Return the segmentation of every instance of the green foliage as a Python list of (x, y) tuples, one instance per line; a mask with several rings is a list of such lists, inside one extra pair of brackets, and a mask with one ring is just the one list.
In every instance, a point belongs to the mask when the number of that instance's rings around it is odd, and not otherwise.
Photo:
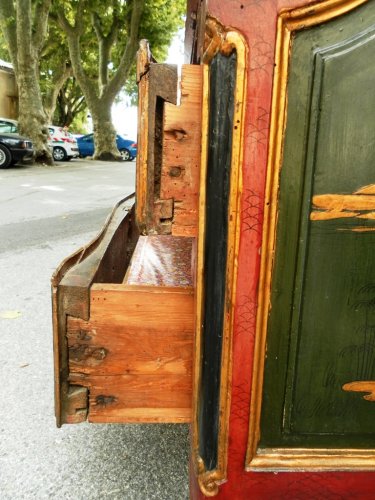
[(53, 119), (53, 124), (58, 125), (63, 127), (66, 126), (70, 127), (77, 118), (79, 126), (83, 127), (87, 116), (87, 104), (75, 78), (72, 77), (67, 79), (60, 91), (57, 98), (56, 107)]
[[(183, 27), (186, 4), (185, 0), (178, 0), (174, 1), (166, 0), (147, 0), (141, 26), (140, 35), (140, 39), (146, 38), (149, 42), (153, 57), (160, 63), (164, 62), (168, 54), (168, 50), (172, 40), (179, 29)], [(133, 105), (137, 104), (136, 64), (134, 64), (126, 82), (124, 86), (124, 90), (129, 96)]]
[(163, 62), (167, 56), (168, 48), (175, 34), (183, 25), (183, 16), (185, 12), (186, 4), (185, 0), (147, 0), (146, 3), (141, 25), (140, 38), (144, 38), (148, 40), (154, 57), (159, 62)]
[(90, 133), (90, 132), (87, 119), (87, 108), (76, 115), (73, 120), (69, 127), (69, 131), (72, 133), (78, 134), (82, 134), (84, 135)]
[[(84, 24), (85, 28), (80, 40), (81, 46), (81, 52), (84, 68), (91, 77), (95, 78), (98, 72), (97, 68), (99, 47), (92, 25), (91, 16), (95, 13), (99, 18), (104, 36), (109, 35), (115, 16), (118, 20), (119, 28), (117, 37), (111, 48), (108, 64), (109, 70), (109, 78), (115, 74), (128, 40), (131, 9), (133, 2), (120, 0), (104, 1), (92, 0), (86, 4), (86, 8), (84, 16)], [(139, 32), (139, 39), (146, 38), (149, 42), (153, 55), (158, 62), (163, 62), (167, 55), (169, 46), (175, 34), (184, 24), (184, 16), (186, 4), (185, 0), (146, 0)], [(74, 19), (76, 0), (66, 1), (70, 19)], [(135, 74), (135, 63), (129, 79), (131, 81), (125, 86), (134, 94)]]
[(3, 35), (2, 31), (0, 29), (0, 59), (1, 59), (5, 61), (10, 62), (10, 58), (6, 42)]
[[(130, 61), (125, 71), (124, 64), (120, 65), (130, 34), (132, 13), (137, 11), (133, 5), (139, 5), (138, 0), (52, 0), (48, 24), (47, 36), (39, 57), (40, 88), (42, 96), (49, 109), (53, 109), (48, 101), (57, 85), (59, 77), (61, 82), (62, 69), (70, 65), (70, 56), (68, 48), (67, 31), (63, 30), (58, 18), (58, 13), (62, 11), (71, 28), (80, 29), (80, 62), (85, 75), (97, 89), (97, 97), (100, 98), (103, 85), (110, 85), (111, 81), (118, 73), (122, 74), (123, 89), (134, 99), (136, 94), (135, 71), (135, 61), (128, 72)], [(183, 18), (185, 11), (185, 0), (145, 0), (140, 26), (136, 34), (137, 41), (145, 37), (149, 42), (152, 52), (158, 62), (164, 62), (173, 36), (183, 24)], [(61, 88), (53, 121), (57, 123), (67, 123), (77, 131), (85, 132), (85, 124), (87, 113), (87, 105), (77, 81), (70, 77)], [(0, 58), (10, 61), (5, 39), (0, 29)], [(33, 23), (37, 7), (44, 0), (30, 0)], [(109, 47), (107, 52), (102, 50), (100, 58), (100, 37), (103, 46), (103, 40), (107, 39)], [(98, 75), (103, 76), (103, 67), (107, 68), (107, 76), (100, 82)], [(17, 21), (10, 15), (6, 21), (7, 25)], [(10, 6), (16, 4), (11, 0), (0, 0)], [(78, 16), (78, 8), (84, 5)], [(100, 60), (105, 61), (100, 69)], [(119, 87), (117, 78), (116, 93)], [(97, 36), (99, 30), (102, 36)], [(79, 80), (83, 88), (83, 81)], [(123, 69), (119, 73), (119, 67)]]

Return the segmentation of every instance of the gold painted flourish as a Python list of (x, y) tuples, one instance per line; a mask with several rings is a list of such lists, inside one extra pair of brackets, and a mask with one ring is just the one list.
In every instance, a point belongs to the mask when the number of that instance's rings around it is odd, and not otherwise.
[[(313, 210), (310, 215), (311, 220), (316, 221), (329, 220), (343, 218), (350, 218), (375, 220), (375, 185), (373, 184), (362, 188), (352, 194), (331, 194), (315, 195), (313, 198)], [(370, 226), (369, 231), (374, 230)]]
[(375, 402), (375, 381), (355, 381), (348, 383), (344, 384), (342, 388), (344, 391), (355, 392), (360, 392), (367, 393), (362, 398), (366, 400)]

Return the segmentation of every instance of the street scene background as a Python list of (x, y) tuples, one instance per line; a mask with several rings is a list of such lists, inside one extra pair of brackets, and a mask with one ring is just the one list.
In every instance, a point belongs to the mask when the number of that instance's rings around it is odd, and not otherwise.
[(90, 241), (100, 229), (115, 203), (134, 191), (135, 177), (135, 162), (98, 162), (91, 160), (74, 160), (49, 167), (38, 166), (28, 167), (18, 166), (0, 171), (0, 377), (0, 495), (1, 499), (146, 499), (188, 499), (188, 428), (184, 425), (104, 425), (79, 424), (56, 429), (54, 414), (52, 326), (51, 318), (50, 280), (52, 273), (61, 261), (76, 249)]

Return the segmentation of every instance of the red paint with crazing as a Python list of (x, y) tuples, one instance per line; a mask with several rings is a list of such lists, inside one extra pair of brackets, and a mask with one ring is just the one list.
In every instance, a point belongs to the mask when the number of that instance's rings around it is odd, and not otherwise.
[[(271, 104), (277, 17), (280, 11), (308, 5), (317, 2), (302, 0), (207, 0), (208, 14), (219, 20), (222, 24), (239, 30), (246, 38), (250, 51), (249, 62), (243, 179), (243, 191), (241, 211), (241, 232), (238, 281), (234, 328), (232, 395), (230, 419), (228, 469), (228, 481), (219, 488), (218, 500), (228, 499), (281, 500), (324, 500), (353, 499), (370, 500), (375, 499), (375, 473), (369, 472), (281, 473), (245, 472), (244, 468), (248, 436), (248, 430), (257, 301), (257, 288), (259, 276), (264, 197)], [(191, 473), (191, 495), (193, 499), (204, 498)]]

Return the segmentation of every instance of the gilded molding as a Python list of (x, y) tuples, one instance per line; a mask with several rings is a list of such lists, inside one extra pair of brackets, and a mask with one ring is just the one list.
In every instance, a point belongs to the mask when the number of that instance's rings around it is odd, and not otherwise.
[[(208, 18), (206, 26), (206, 39), (204, 57), (202, 121), (202, 145), (199, 210), (197, 285), (196, 339), (194, 356), (193, 395), (192, 455), (196, 474), (201, 491), (207, 496), (215, 496), (219, 490), (218, 486), (227, 480), (228, 432), (231, 394), (232, 352), (233, 326), (240, 232), (240, 200), (242, 189), (242, 168), (244, 133), (244, 121), (247, 83), (246, 79), (248, 51), (246, 42), (240, 33), (225, 28), (214, 19)], [(204, 294), (203, 281), (206, 194), (205, 190), (207, 159), (207, 147), (209, 119), (209, 63), (218, 52), (228, 55), (235, 50), (237, 55), (235, 102), (232, 133), (233, 137), (230, 190), (228, 217), (228, 240), (226, 282), (226, 296), (227, 312), (225, 316), (223, 331), (223, 343), (221, 363), (220, 408), (218, 450), (218, 465), (215, 470), (207, 471), (199, 453), (198, 410), (198, 397), (201, 379), (202, 333), (201, 329), (202, 319), (202, 307)]]
[[(357, 469), (364, 470), (368, 467), (375, 468), (374, 451), (367, 455), (365, 450), (360, 450), (358, 457), (353, 458), (352, 450), (322, 450), (317, 455), (314, 450), (258, 449), (260, 434), (260, 425), (266, 345), (272, 276), (276, 239), (279, 178), (282, 162), (283, 143), (286, 123), (287, 85), (292, 32), (304, 29), (329, 21), (346, 13), (367, 2), (367, 0), (325, 0), (319, 3), (296, 9), (281, 12), (278, 17), (275, 56), (275, 68), (272, 101), (269, 148), (264, 210), (263, 241), (258, 298), (258, 307), (255, 344), (248, 442), (245, 466), (246, 470), (333, 470)], [(363, 465), (366, 457), (366, 463), (372, 465)]]
[(309, 471), (314, 472), (333, 471), (353, 471), (357, 470), (366, 471), (373, 471), (375, 464), (375, 451), (370, 449), (363, 449), (359, 450), (351, 449), (303, 449), (280, 448), (276, 449), (258, 449), (251, 463), (246, 465), (246, 471), (265, 471), (269, 470), (276, 471)]

